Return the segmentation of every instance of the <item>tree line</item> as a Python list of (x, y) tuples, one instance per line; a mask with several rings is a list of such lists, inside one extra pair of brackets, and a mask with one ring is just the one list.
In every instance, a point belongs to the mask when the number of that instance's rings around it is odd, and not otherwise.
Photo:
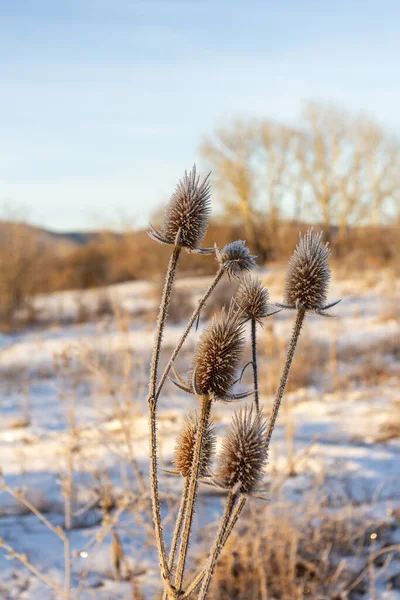
[(268, 119), (241, 120), (219, 128), (201, 144), (201, 153), (206, 165), (213, 171), (213, 185), (218, 190), (225, 216), (243, 223), (249, 244), (254, 248), (258, 247), (259, 234), (257, 224), (266, 217), (270, 233), (275, 232), (283, 215), (297, 221), (319, 222), (327, 233), (336, 230), (340, 241), (344, 244), (353, 225), (384, 225), (400, 219), (400, 143), (397, 137), (387, 132), (366, 115), (353, 115), (341, 109), (311, 102), (305, 106), (296, 125), (281, 124)]

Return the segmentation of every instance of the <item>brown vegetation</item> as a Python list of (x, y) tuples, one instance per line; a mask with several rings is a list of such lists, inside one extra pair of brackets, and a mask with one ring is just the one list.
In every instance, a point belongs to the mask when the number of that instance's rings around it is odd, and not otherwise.
[[(37, 232), (25, 224), (9, 222), (4, 230), (0, 246), (0, 319), (3, 327), (13, 328), (27, 324), (34, 324), (38, 316), (31, 301), (34, 295), (69, 289), (86, 289), (139, 279), (158, 279), (165, 270), (166, 264), (162, 246), (153, 243), (145, 231), (137, 231), (121, 234), (106, 233), (96, 236), (84, 245), (59, 246), (54, 242), (44, 244)], [(336, 227), (331, 229), (332, 262), (349, 275), (364, 270), (389, 267), (395, 273), (399, 273), (400, 237), (397, 226), (370, 226), (351, 229), (345, 241), (346, 253), (343, 257), (343, 243), (340, 239)], [(258, 238), (258, 251), (261, 257), (268, 257), (273, 263), (285, 261), (298, 240), (298, 231), (306, 231), (306, 224), (282, 220), (272, 239), (267, 219), (259, 217), (255, 226)], [(216, 220), (209, 227), (204, 244), (211, 246), (216, 242), (222, 248), (229, 239), (246, 237), (245, 226), (233, 223), (226, 224)], [(216, 265), (215, 256), (188, 255), (181, 257), (179, 273), (187, 275), (214, 274)], [(206, 306), (202, 314), (207, 318), (222, 306), (232, 294), (232, 288), (226, 282), (216, 296)], [(85, 320), (85, 306), (82, 306), (82, 320)], [(273, 254), (269, 249), (272, 240), (274, 244)]]
[[(400, 550), (399, 546), (391, 545), (390, 526), (386, 523), (377, 522), (360, 514), (351, 505), (350, 498), (343, 508), (332, 510), (321, 505), (324, 499), (324, 489), (317, 489), (307, 495), (300, 504), (282, 503), (276, 500), (262, 509), (247, 511), (239, 528), (231, 537), (216, 569), (210, 597), (216, 600), (265, 600), (272, 598), (279, 600), (331, 600), (356, 599), (360, 592), (374, 591), (374, 580), (369, 579), (371, 563), (385, 567), (385, 557)], [(371, 550), (371, 534), (378, 536), (383, 549), (378, 551), (376, 557)]]

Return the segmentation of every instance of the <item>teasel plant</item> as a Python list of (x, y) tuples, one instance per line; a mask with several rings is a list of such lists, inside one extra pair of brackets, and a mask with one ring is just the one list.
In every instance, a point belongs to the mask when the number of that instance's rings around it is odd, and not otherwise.
[(204, 600), (207, 596), (214, 569), (227, 537), (227, 533), (234, 511), (241, 497), (247, 497), (256, 491), (262, 480), (268, 456), (266, 437), (266, 422), (258, 410), (254, 411), (246, 406), (234, 415), (231, 425), (223, 442), (217, 465), (216, 479), (222, 488), (228, 490), (228, 496), (218, 532), (211, 549), (205, 570), (198, 600)]
[[(183, 428), (176, 442), (174, 461), (176, 470), (168, 472), (172, 474), (179, 475), (184, 478), (184, 484), (180, 506), (177, 517), (168, 562), (168, 566), (171, 572), (173, 570), (180, 537), (185, 516), (189, 490), (189, 484), (197, 433), (199, 429), (199, 415), (196, 411), (186, 417)], [(199, 468), (199, 478), (203, 478), (208, 476), (211, 464), (215, 454), (216, 438), (214, 427), (211, 419), (208, 423), (204, 433), (203, 448)]]
[(243, 320), (251, 322), (251, 339), (252, 359), (250, 364), (252, 365), (254, 386), (254, 401), (257, 412), (260, 411), (259, 399), (257, 353), (257, 325), (263, 326), (263, 319), (279, 312), (281, 309), (270, 312), (270, 302), (268, 290), (259, 279), (247, 274), (242, 277), (234, 299), (235, 303), (242, 312)]
[[(264, 498), (261, 487), (271, 439), (305, 314), (311, 311), (323, 315), (334, 304), (327, 304), (327, 288), (330, 275), (328, 263), (329, 249), (321, 243), (321, 235), (310, 230), (300, 241), (289, 263), (282, 303), (277, 310), (292, 309), (298, 311), (270, 418), (266, 421), (260, 406), (257, 357), (257, 327), (262, 325), (263, 320), (278, 311), (272, 311), (268, 291), (259, 279), (250, 274), (256, 267), (255, 258), (242, 240), (235, 241), (222, 248), (201, 248), (210, 215), (210, 176), (201, 179), (194, 168), (180, 180), (167, 207), (163, 226), (159, 231), (152, 226), (149, 234), (155, 241), (172, 247), (159, 310), (149, 381), (149, 397), (150, 479), (153, 519), (165, 600), (190, 598), (197, 590), (201, 600), (207, 597), (216, 563), (249, 497)], [(157, 427), (157, 403), (168, 378), (182, 391), (195, 397), (198, 408), (184, 419), (175, 447), (174, 468), (163, 470), (168, 474), (182, 479), (183, 489), (168, 555), (162, 525), (159, 490)], [(160, 377), (158, 373), (163, 336), (180, 255), (183, 248), (191, 253), (208, 254), (214, 252), (218, 265), (215, 276), (195, 308)], [(218, 487), (227, 496), (223, 513), (206, 563), (191, 582), (184, 582), (196, 503), (200, 483)], [(215, 316), (201, 334), (186, 376), (179, 374), (175, 362), (194, 324), (198, 325), (202, 309), (224, 275), (239, 280), (238, 290), (228, 307), (224, 307), (219, 318)], [(213, 470), (216, 440), (212, 417), (213, 403), (220, 402), (227, 406), (254, 395), (254, 402), (235, 413)], [(253, 368), (253, 383), (247, 391), (234, 390), (240, 384), (245, 369), (250, 363)], [(241, 364), (249, 322), (251, 333), (252, 360), (243, 368)]]
[(163, 229), (159, 231), (152, 226), (149, 234), (155, 241), (172, 246), (172, 251), (166, 274), (158, 316), (155, 339), (151, 363), (148, 403), (149, 407), (150, 467), (150, 477), (153, 519), (162, 575), (166, 590), (171, 591), (169, 571), (162, 528), (162, 524), (158, 484), (157, 432), (156, 413), (157, 401), (156, 392), (158, 369), (160, 357), (163, 333), (170, 303), (172, 290), (182, 247), (191, 252), (204, 254), (209, 251), (200, 247), (207, 229), (210, 212), (210, 192), (209, 175), (200, 181), (195, 165), (190, 172), (185, 172), (184, 176), (179, 182), (165, 210)]
[(256, 268), (255, 256), (251, 255), (244, 241), (238, 240), (226, 245), (221, 251), (215, 245), (216, 260), (218, 261), (219, 267), (210, 285), (202, 297), (199, 301), (197, 306), (193, 312), (179, 341), (169, 359), (158, 384), (156, 394), (157, 399), (167, 378), (175, 360), (190, 332), (195, 322), (199, 320), (202, 309), (225, 273), (231, 281), (231, 279), (239, 279), (242, 275)]
[(275, 396), (271, 414), (268, 424), (267, 433), (267, 443), (270, 443), (289, 376), (291, 366), (306, 314), (310, 312), (326, 317), (331, 316), (327, 311), (341, 301), (339, 300), (329, 303), (327, 299), (328, 289), (331, 273), (328, 260), (329, 260), (330, 252), (328, 243), (322, 244), (322, 232), (315, 233), (311, 227), (304, 236), (299, 235), (300, 239), (289, 261), (287, 269), (283, 295), (283, 303), (276, 303), (279, 308), (296, 311), (296, 316), (286, 353), (284, 366)]

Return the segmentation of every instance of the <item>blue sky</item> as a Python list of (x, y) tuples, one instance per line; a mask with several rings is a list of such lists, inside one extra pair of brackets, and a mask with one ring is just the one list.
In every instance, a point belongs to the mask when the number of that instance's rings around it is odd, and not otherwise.
[(0, 204), (29, 216), (32, 221), (61, 230), (115, 225), (123, 215), (133, 218), (137, 225), (145, 225), (153, 209), (166, 201), (178, 177), (196, 161), (201, 140), (217, 126), (239, 115), (262, 116), (294, 122), (306, 100), (329, 101), (355, 111), (366, 111), (388, 129), (400, 134), (400, 36), (400, 3), (396, 0), (335, 1), (321, 0), (208, 1), (48, 0), (0, 0)]

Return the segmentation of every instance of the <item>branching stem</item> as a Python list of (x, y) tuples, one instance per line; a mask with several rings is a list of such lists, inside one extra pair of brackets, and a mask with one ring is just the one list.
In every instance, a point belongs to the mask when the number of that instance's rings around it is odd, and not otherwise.
[(229, 494), (221, 521), (218, 533), (214, 542), (213, 547), (210, 553), (205, 572), (198, 600), (206, 600), (207, 595), (213, 574), (217, 561), (226, 541), (226, 533), (229, 526), (233, 511), (238, 498), (238, 494), (232, 491)]
[(187, 508), (183, 527), (182, 538), (178, 561), (175, 583), (175, 587), (179, 592), (181, 589), (184, 573), (188, 549), (191, 530), (194, 515), (194, 511), (198, 487), (198, 479), (203, 451), (204, 439), (209, 422), (210, 416), (212, 399), (208, 396), (204, 396), (200, 398), (202, 405), (193, 457), (192, 467), (191, 469), (188, 490)]
[(203, 307), (214, 289), (224, 274), (224, 269), (220, 267), (213, 281), (199, 302), (188, 323), (177, 345), (170, 358), (160, 379), (155, 396), (156, 400), (157, 400), (161, 392), (163, 386), (166, 380), (173, 363), (184, 343), (192, 327), (199, 315)]
[(155, 396), (157, 381), (157, 374), (160, 355), (163, 332), (170, 302), (172, 288), (177, 268), (181, 247), (174, 247), (170, 260), (165, 281), (160, 307), (157, 324), (156, 337), (153, 353), (151, 367), (149, 387), (149, 424), (150, 446), (150, 477), (153, 519), (155, 530), (155, 535), (165, 589), (169, 591), (170, 587), (169, 573), (162, 527), (162, 523), (159, 496), (158, 478), (157, 443), (156, 408), (156, 401)]
[[(186, 508), (188, 495), (189, 485), (189, 478), (185, 476), (184, 482), (184, 486), (180, 506), (176, 520), (176, 522), (172, 540), (170, 552), (168, 560), (168, 566), (170, 573), (173, 573), (176, 554), (184, 520), (186, 512)], [(163, 600), (167, 600), (167, 595), (165, 591), (164, 595)]]
[(223, 543), (225, 544), (233, 530), (247, 501), (247, 497), (246, 496), (242, 496), (239, 501), (234, 510), (231, 520), (226, 529), (225, 534), (224, 541)]
[[(247, 496), (242, 496), (233, 511), (231, 519), (226, 529), (223, 540), (223, 547), (229, 538), (232, 531), (236, 524), (245, 505), (247, 500)], [(189, 598), (191, 593), (193, 593), (202, 581), (206, 573), (206, 569), (203, 569), (188, 587), (182, 597), (181, 595), (182, 600), (185, 598)]]

